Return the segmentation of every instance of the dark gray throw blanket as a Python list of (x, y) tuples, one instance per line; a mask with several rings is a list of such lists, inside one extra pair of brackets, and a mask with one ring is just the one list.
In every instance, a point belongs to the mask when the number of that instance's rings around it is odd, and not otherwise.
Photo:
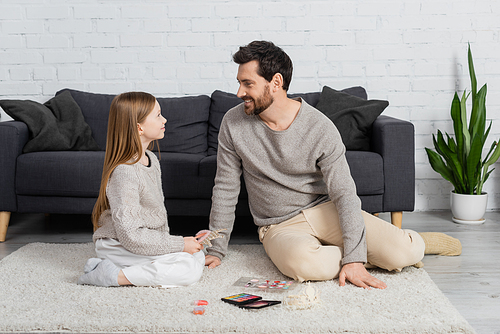
[(15, 120), (25, 122), (29, 129), (30, 135), (30, 139), (23, 148), (23, 153), (42, 151), (71, 151), (84, 150), (91, 151), (100, 150), (92, 135), (91, 129), (85, 121), (81, 109), (71, 95), (69, 90), (60, 94), (43, 104), (34, 101), (26, 100), (0, 100), (0, 107), (11, 117)]

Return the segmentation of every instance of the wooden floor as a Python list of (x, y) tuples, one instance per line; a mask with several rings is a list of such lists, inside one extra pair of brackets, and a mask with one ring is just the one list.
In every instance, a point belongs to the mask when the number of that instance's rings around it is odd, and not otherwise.
[[(403, 228), (408, 228), (420, 232), (429, 231), (444, 232), (461, 240), (463, 248), (462, 256), (455, 257), (429, 256), (424, 257), (425, 269), (440, 289), (479, 334), (500, 334), (500, 212), (490, 212), (486, 214), (486, 222), (480, 226), (460, 225), (453, 223), (449, 212), (421, 212), (417, 213), (405, 213), (403, 219)], [(13, 214), (6, 241), (0, 244), (0, 260), (24, 245), (33, 242), (70, 243), (91, 242), (91, 228), (88, 216), (76, 216), (54, 215), (49, 218), (38, 214)], [(231, 243), (258, 243), (255, 227), (246, 220), (243, 227), (234, 231)], [(186, 235), (197, 231), (174, 231), (173, 233)], [(389, 220), (389, 214), (380, 214), (381, 218)], [(187, 221), (183, 226), (189, 226), (189, 218), (181, 218)]]

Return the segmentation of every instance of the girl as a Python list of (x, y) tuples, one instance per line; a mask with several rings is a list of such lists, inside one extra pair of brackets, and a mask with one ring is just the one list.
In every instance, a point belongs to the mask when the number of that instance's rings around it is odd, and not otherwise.
[(170, 235), (163, 195), (159, 161), (151, 151), (154, 141), (164, 137), (166, 119), (161, 114), (160, 106), (153, 95), (141, 92), (129, 92), (115, 96), (110, 108), (106, 150), (100, 192), (92, 214), (94, 229), (93, 239), (97, 256), (88, 260), (84, 268), (85, 274), (79, 278), (78, 284), (87, 284), (101, 286), (116, 286), (123, 285), (172, 287), (192, 285), (200, 279), (205, 262), (203, 247), (195, 238)]

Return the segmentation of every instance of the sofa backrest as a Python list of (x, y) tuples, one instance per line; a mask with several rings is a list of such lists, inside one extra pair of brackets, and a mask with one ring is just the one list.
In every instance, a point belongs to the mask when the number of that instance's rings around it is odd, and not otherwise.
[(217, 155), (218, 140), (218, 136), (221, 123), (224, 116), (227, 111), (239, 104), (244, 102), (234, 94), (221, 91), (217, 90), (212, 93), (211, 97), (211, 101), (208, 131), (208, 155)]
[[(187, 153), (200, 154), (206, 153), (207, 149), (207, 139), (210, 98), (204, 95), (199, 96), (164, 98), (157, 98), (161, 108), (163, 116), (167, 119), (165, 137), (159, 141), (159, 147), (162, 152)], [(56, 93), (56, 95), (64, 91), (69, 91), (74, 99), (81, 108), (85, 121), (89, 124), (94, 138), (101, 150), (105, 150), (106, 144), (107, 130), (109, 111), (112, 100), (116, 95), (92, 93), (69, 89), (65, 89)]]
[[(221, 123), (224, 116), (227, 111), (241, 103), (243, 101), (234, 94), (217, 90), (212, 93), (208, 129), (208, 155), (213, 155), (217, 154), (218, 140), (218, 135)], [(314, 107), (318, 104), (321, 92), (313, 92), (309, 93), (303, 93), (289, 94), (290, 99), (299, 97), (306, 101), (310, 105)], [(366, 89), (358, 86), (344, 89), (341, 91), (361, 98), (367, 99)]]
[[(221, 123), (224, 116), (227, 111), (241, 103), (243, 101), (233, 93), (224, 92), (217, 90), (211, 94), (211, 101), (209, 121), (208, 132), (208, 155), (213, 155), (217, 154), (218, 140), (218, 135)], [(320, 92), (312, 92), (314, 93), (296, 94), (289, 95), (290, 98), (300, 97), (302, 98), (311, 105), (314, 106), (318, 103)]]
[(159, 141), (160, 151), (163, 152), (206, 154), (207, 150), (207, 137), (210, 102), (210, 97), (204, 95), (196, 96), (169, 98), (157, 98), (161, 108), (163, 116), (167, 119), (165, 137)]
[[(218, 134), (222, 120), (226, 112), (243, 101), (234, 94), (215, 90), (210, 97), (204, 95), (183, 97), (157, 98), (161, 108), (163, 116), (167, 119), (165, 138), (159, 141), (160, 151), (165, 152), (186, 153), (216, 155), (218, 145)], [(105, 150), (109, 109), (115, 95), (92, 93), (69, 89), (64, 89), (56, 93), (56, 95), (64, 91), (69, 91), (81, 109), (85, 120), (89, 124), (94, 138), (101, 150)], [(289, 94), (291, 98), (301, 97), (312, 106), (316, 106), (320, 97), (320, 92)], [(352, 87), (341, 91), (367, 100), (367, 95), (364, 87)]]

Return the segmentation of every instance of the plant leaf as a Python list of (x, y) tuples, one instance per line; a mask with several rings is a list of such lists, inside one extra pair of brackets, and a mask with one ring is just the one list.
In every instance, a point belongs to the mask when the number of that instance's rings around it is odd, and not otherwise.
[(492, 144), (496, 146), (496, 147), (493, 153), (489, 159), (484, 163), (484, 167), (488, 167), (496, 162), (500, 157), (500, 146), (496, 141)]
[(457, 157), (457, 154), (450, 149), (446, 143), (442, 134), (439, 130), (438, 132), (437, 141), (435, 141), (435, 146), (437, 145), (436, 149), (440, 155), (444, 158), (448, 166), (453, 172), (456, 175), (455, 180), (459, 183), (464, 183), (464, 177), (462, 164), (460, 162)]
[(470, 150), (471, 140), (470, 132), (467, 125), (467, 121), (466, 103), (468, 96), (467, 94), (466, 96), (466, 90), (464, 90), (461, 101), (460, 102), (460, 115), (462, 126), (462, 131), (464, 139), (464, 157), (466, 158), (468, 155)]
[(474, 189), (478, 182), (478, 178), (481, 174), (482, 163), (481, 162), (483, 144), (482, 141), (482, 136), (479, 134), (477, 134), (472, 141), (470, 153), (467, 159), (467, 193), (474, 194)]
[(470, 121), (470, 129), (471, 138), (474, 138), (476, 134), (480, 134), (484, 144), (486, 139), (484, 136), (485, 132), (486, 118), (486, 108), (485, 101), (486, 99), (487, 87), (485, 83), (476, 96), (476, 98), (472, 106), (472, 109)]
[(460, 163), (463, 164), (465, 159), (464, 150), (464, 141), (463, 128), (463, 124), (461, 116), (461, 111), (460, 100), (456, 92), (452, 101), (451, 110), (451, 115), (453, 122), (454, 129), (456, 142), (456, 154)]
[(425, 149), (427, 153), (430, 164), (434, 171), (438, 173), (445, 179), (454, 185), (454, 186), (457, 191), (457, 187), (455, 184), (455, 179), (453, 173), (449, 167), (447, 167), (440, 155), (437, 153), (428, 148), (425, 148)]
[(497, 144), (497, 142), (493, 142), (486, 156), (483, 161), (483, 166), (485, 165), (488, 160), (490, 156), (490, 155), (495, 148)]
[(451, 137), (446, 133), (447, 138), (448, 142), (448, 146), (452, 152), (456, 153), (456, 144), (453, 138), (454, 137)]
[(471, 81), (472, 102), (473, 106), (474, 105), (476, 98), (477, 87), (477, 83), (473, 62), (473, 58), (470, 46), (470, 42), (468, 45), (468, 60), (469, 74)]

